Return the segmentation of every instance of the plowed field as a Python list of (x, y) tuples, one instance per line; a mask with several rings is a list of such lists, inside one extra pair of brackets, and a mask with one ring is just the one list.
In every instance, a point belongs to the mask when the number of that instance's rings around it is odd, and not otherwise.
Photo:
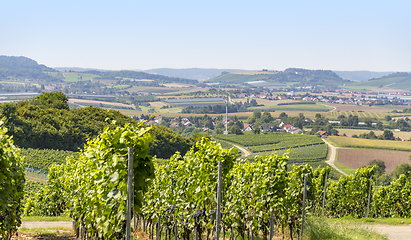
[(409, 158), (411, 154), (410, 152), (389, 151), (381, 150), (361, 149), (357, 149), (339, 148), (338, 151), (337, 161), (340, 165), (351, 168), (356, 169), (366, 165), (371, 161), (375, 159), (381, 160), (385, 162), (386, 168), (386, 173), (391, 173), (395, 168), (397, 166), (403, 163), (407, 163), (411, 164)]

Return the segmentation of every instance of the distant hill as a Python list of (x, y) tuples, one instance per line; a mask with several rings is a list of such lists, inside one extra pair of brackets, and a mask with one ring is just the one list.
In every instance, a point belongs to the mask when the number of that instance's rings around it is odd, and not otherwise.
[(386, 76), (380, 77), (382, 78), (371, 79), (367, 81), (361, 82), (356, 82), (349, 84), (346, 85), (347, 88), (354, 87), (358, 89), (358, 88), (365, 89), (374, 89), (378, 88), (383, 90), (384, 89), (395, 89), (401, 91), (401, 90), (405, 90), (410, 91), (411, 89), (411, 74), (409, 73), (404, 72), (400, 72), (398, 73), (393, 73)]
[(145, 73), (147, 72), (140, 72), (128, 70), (116, 71), (107, 71), (103, 72), (95, 70), (89, 70), (91, 71), (86, 71), (82, 73), (88, 73), (97, 75), (102, 79), (109, 79), (118, 80), (119, 78), (126, 79), (142, 79), (155, 80), (160, 81), (164, 83), (175, 82), (191, 84), (197, 84), (198, 82), (197, 80), (181, 78), (164, 76), (164, 75)]
[(207, 82), (214, 82), (224, 84), (243, 84), (252, 82), (257, 81), (261, 81), (265, 82), (265, 85), (270, 84), (284, 84), (291, 85), (297, 87), (302, 87), (313, 86), (329, 88), (336, 88), (341, 85), (351, 82), (351, 81), (342, 79), (342, 78), (333, 72), (329, 70), (311, 70), (296, 68), (290, 68), (282, 72), (261, 71), (254, 74), (251, 72), (241, 74), (235, 73), (224, 74), (214, 78), (207, 80)]
[(163, 68), (159, 68), (157, 69), (152, 69), (142, 71), (145, 72), (155, 74), (166, 75), (164, 76), (183, 78), (191, 79), (195, 79), (199, 81), (202, 81), (219, 76), (223, 72), (245, 72), (249, 70), (235, 69), (219, 69), (211, 68), (207, 69), (203, 68), (193, 68), (181, 69)]
[(60, 79), (53, 77), (45, 72), (57, 72), (57, 70), (47, 67), (48, 66), (38, 64), (36, 61), (26, 57), (20, 56), (19, 57), (13, 56), (6, 56), (2, 55), (0, 58), (0, 79), (7, 79), (11, 78), (18, 79), (32, 79), (48, 81), (60, 81)]
[(82, 72), (94, 70), (101, 71), (99, 72), (112, 71), (110, 70), (101, 69), (89, 68), (73, 67), (56, 67), (53, 69), (55, 69), (61, 72), (67, 72), (71, 71), (76, 72)]
[(359, 82), (363, 81), (367, 81), (370, 79), (376, 78), (380, 78), (386, 75), (388, 75), (395, 72), (383, 72), (363, 71), (332, 71), (334, 72), (342, 78), (354, 81), (359, 81)]

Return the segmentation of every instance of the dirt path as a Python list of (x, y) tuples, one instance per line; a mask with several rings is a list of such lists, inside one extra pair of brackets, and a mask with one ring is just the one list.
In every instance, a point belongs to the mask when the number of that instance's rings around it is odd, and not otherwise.
[(237, 145), (232, 144), (234, 145), (233, 146), (237, 148), (243, 152), (243, 155), (241, 156), (249, 156), (250, 154), (250, 152), (243, 148)]
[(348, 176), (348, 175), (336, 167), (334, 163), (336, 158), (336, 151), (337, 147), (335, 147), (331, 144), (325, 140), (323, 138), (322, 140), (330, 147), (331, 151), (330, 158), (328, 161), (325, 162), (342, 174), (346, 176)]
[(28, 229), (37, 228), (47, 228), (60, 227), (64, 227), (71, 228), (72, 226), (72, 222), (60, 221), (62, 222), (22, 222), (22, 224), (20, 228), (30, 228)]
[(363, 227), (366, 227), (370, 229), (375, 229), (378, 233), (385, 234), (387, 235), (390, 240), (406, 240), (411, 239), (411, 226), (402, 226), (382, 225), (366, 225)]

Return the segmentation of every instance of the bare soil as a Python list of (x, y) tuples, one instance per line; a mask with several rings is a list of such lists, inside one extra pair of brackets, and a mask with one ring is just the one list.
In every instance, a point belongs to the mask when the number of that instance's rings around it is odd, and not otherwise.
[(338, 151), (337, 162), (343, 166), (355, 169), (359, 168), (366, 165), (371, 161), (375, 159), (381, 160), (385, 162), (386, 168), (386, 173), (391, 173), (395, 168), (397, 166), (403, 163), (407, 163), (411, 164), (410, 157), (411, 153), (407, 152), (392, 151), (380, 150), (364, 149), (360, 149), (340, 148)]

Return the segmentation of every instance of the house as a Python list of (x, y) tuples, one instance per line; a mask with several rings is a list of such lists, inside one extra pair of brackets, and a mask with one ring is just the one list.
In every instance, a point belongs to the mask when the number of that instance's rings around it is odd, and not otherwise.
[(317, 135), (318, 134), (321, 136), (325, 136), (326, 132), (327, 131), (317, 131)]
[(266, 124), (263, 124), (261, 127), (261, 131), (264, 132), (269, 132), (270, 131), (270, 127), (269, 129)]
[(291, 128), (288, 132), (292, 134), (301, 134), (302, 132), (302, 130), (298, 128)]
[(293, 126), (291, 125), (284, 125), (283, 129), (288, 132), (292, 127), (293, 129)]
[(252, 124), (247, 123), (243, 123), (243, 127), (244, 131), (251, 131), (252, 129)]

